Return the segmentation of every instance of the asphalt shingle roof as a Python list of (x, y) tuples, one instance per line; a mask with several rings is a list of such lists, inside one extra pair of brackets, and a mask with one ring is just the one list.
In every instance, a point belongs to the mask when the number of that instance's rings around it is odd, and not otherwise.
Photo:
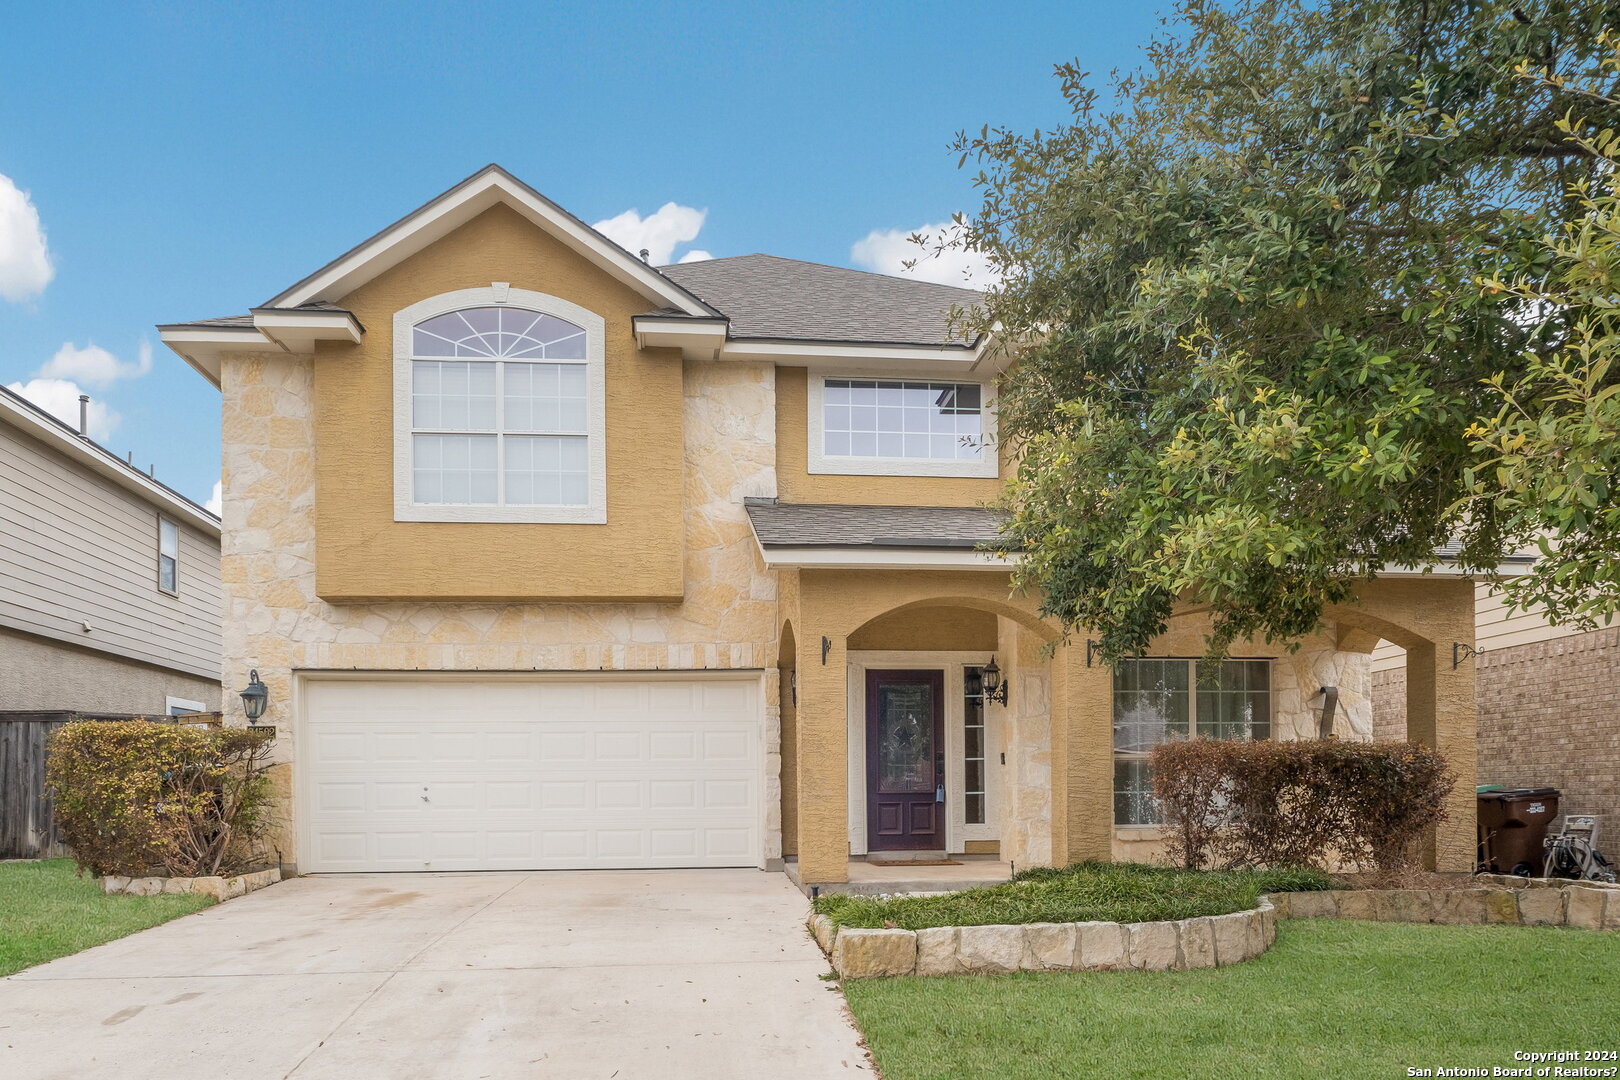
[(973, 308), (982, 295), (974, 290), (759, 254), (661, 266), (660, 272), (730, 318), (731, 338), (935, 346), (972, 344), (950, 334), (946, 314), (954, 307)]
[(750, 501), (746, 507), (761, 547), (854, 546), (951, 549), (972, 548), (995, 539), (1002, 516), (996, 512), (982, 507), (949, 507), (800, 504)]
[[(171, 326), (206, 327), (253, 327), (253, 313), (212, 318), (189, 320), (181, 323), (165, 324)], [(302, 310), (336, 312), (347, 313), (346, 309), (324, 300), (316, 300), (291, 308), (277, 310), (297, 311)]]

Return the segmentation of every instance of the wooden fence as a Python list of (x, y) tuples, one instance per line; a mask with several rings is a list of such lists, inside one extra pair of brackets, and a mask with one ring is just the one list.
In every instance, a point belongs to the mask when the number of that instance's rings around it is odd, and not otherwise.
[(68, 854), (58, 834), (45, 784), (46, 744), (51, 732), (74, 720), (119, 721), (143, 720), (214, 725), (221, 723), (220, 713), (201, 713), (178, 716), (96, 713), (65, 711), (0, 711), (0, 858), (52, 858)]

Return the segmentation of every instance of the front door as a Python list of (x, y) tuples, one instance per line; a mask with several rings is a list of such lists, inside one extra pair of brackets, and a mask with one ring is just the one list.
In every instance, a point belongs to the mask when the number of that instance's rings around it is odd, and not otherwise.
[(944, 672), (937, 670), (867, 671), (867, 813), (869, 850), (944, 850)]

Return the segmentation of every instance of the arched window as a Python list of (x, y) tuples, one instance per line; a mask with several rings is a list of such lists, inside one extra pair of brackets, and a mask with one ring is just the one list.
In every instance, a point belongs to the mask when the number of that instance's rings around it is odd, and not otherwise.
[(395, 517), (417, 520), (601, 521), (601, 517), (580, 516), (601, 506), (601, 439), (600, 319), (594, 332), (574, 319), (521, 302), (513, 289), (508, 302), (460, 306), (397, 324), (396, 371), (408, 383), (408, 475), (403, 477), (405, 510)]

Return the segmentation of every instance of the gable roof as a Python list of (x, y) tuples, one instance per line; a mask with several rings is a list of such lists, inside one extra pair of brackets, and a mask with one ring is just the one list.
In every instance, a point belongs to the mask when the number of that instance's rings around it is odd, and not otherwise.
[(367, 239), (261, 305), (265, 308), (301, 307), (313, 301), (333, 301), (439, 239), (494, 205), (506, 204), (615, 277), (657, 303), (694, 316), (717, 315), (691, 293), (493, 162)]
[(245, 314), (161, 324), (161, 340), (218, 387), (222, 355), (273, 349), (308, 353), (318, 341), (359, 342), (366, 329), (338, 303), (347, 293), (432, 244), (494, 205), (508, 206), (650, 301), (651, 310), (633, 319), (638, 344), (677, 348), (689, 358), (873, 366), (883, 371), (907, 370), (932, 374), (974, 373), (987, 358), (994, 365), (985, 334), (968, 341), (950, 331), (950, 310), (975, 307), (983, 296), (974, 290), (759, 254), (654, 268), (497, 165), (490, 164)]
[(972, 308), (978, 304), (983, 294), (969, 289), (762, 254), (754, 254), (664, 266), (660, 271), (730, 319), (729, 337), (734, 340), (798, 341), (972, 348), (973, 342), (950, 334), (947, 315), (953, 307)]

